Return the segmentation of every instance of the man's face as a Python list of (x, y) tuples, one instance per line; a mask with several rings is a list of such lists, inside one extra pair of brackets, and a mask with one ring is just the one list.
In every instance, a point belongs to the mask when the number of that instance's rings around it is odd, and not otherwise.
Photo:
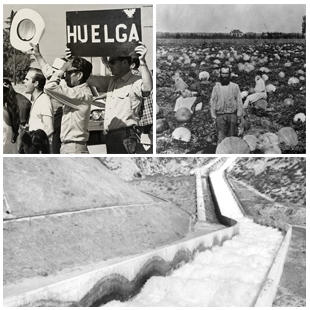
[(229, 68), (222, 68), (220, 72), (220, 81), (222, 85), (228, 85), (230, 82), (230, 72)]
[(110, 57), (110, 58), (107, 63), (107, 64), (111, 71), (112, 75), (120, 77), (122, 76), (125, 69), (125, 63), (124, 65), (125, 60), (121, 60), (116, 57)]
[(33, 81), (34, 75), (35, 77), (35, 72), (33, 71), (29, 71), (26, 76), (23, 82), (25, 87), (25, 93), (29, 94), (33, 94), (33, 93), (35, 89), (35, 83)]
[(64, 75), (65, 79), (66, 82), (68, 87), (74, 87), (80, 84), (81, 71), (80, 71), (72, 66), (66, 71)]

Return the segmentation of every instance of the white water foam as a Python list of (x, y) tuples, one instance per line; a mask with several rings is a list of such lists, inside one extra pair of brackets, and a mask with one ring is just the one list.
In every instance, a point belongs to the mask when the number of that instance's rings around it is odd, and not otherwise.
[(171, 276), (163, 277), (153, 277), (148, 280), (138, 295), (126, 302), (112, 301), (103, 306), (110, 307), (127, 307), (152, 306), (156, 307), (199, 306), (219, 306), (223, 307), (228, 306), (253, 306), (266, 280), (267, 275), (276, 254), (283, 239), (282, 233), (276, 229), (259, 225), (247, 218), (243, 218), (238, 221), (240, 225), (240, 235), (233, 237), (233, 239), (225, 241), (222, 246), (216, 246), (209, 250), (197, 254), (193, 261), (172, 272)]

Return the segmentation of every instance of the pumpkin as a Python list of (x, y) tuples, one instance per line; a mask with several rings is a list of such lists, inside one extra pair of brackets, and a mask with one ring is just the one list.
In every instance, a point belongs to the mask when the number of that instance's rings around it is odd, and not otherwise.
[(292, 85), (297, 84), (299, 83), (299, 79), (295, 77), (291, 77), (288, 81), (288, 85)]
[(156, 132), (158, 133), (162, 133), (164, 131), (168, 130), (170, 127), (168, 123), (165, 119), (157, 119), (156, 122)]
[(243, 60), (246, 61), (250, 60), (250, 56), (246, 54), (243, 56)]
[(282, 154), (282, 153), (281, 149), (277, 146), (275, 146), (275, 145), (265, 150), (264, 154)]
[(175, 114), (175, 117), (178, 122), (181, 123), (189, 122), (191, 119), (193, 114), (192, 113), (188, 108), (182, 107), (178, 109)]
[(285, 76), (285, 74), (282, 70), (279, 74), (280, 79), (281, 78), (284, 78)]
[(245, 67), (245, 65), (241, 63), (239, 63), (238, 66), (238, 70), (240, 71), (244, 71)]
[(210, 75), (207, 71), (203, 71), (199, 73), (199, 80), (209, 80), (210, 76)]
[(185, 142), (189, 142), (191, 138), (191, 133), (187, 128), (183, 127), (179, 127), (174, 130), (172, 134), (172, 138), (176, 140), (180, 140)]
[(256, 137), (257, 136), (251, 135), (247, 135), (243, 137), (243, 140), (249, 145), (250, 151), (254, 151), (256, 149), (258, 140)]
[(267, 73), (271, 72), (270, 71), (267, 67), (261, 67), (259, 70), (262, 72)]
[(217, 147), (216, 150), (216, 154), (249, 154), (250, 152), (250, 148), (246, 142), (242, 139), (237, 137), (226, 137), (228, 138), (223, 139)]
[(289, 98), (286, 98), (283, 102), (284, 105), (288, 106), (292, 106), (294, 103), (293, 99)]
[(279, 138), (276, 134), (272, 133), (266, 133), (259, 135), (257, 143), (257, 149), (262, 150), (260, 151), (264, 152), (268, 149), (274, 146), (278, 146), (279, 142)]
[(266, 92), (268, 93), (273, 92), (277, 89), (276, 88), (274, 85), (270, 84), (269, 83), (266, 87)]
[(244, 71), (248, 73), (252, 72), (255, 68), (252, 64), (246, 63), (245, 66)]
[(259, 100), (254, 103), (256, 108), (260, 108), (265, 110), (267, 108), (268, 104), (266, 100), (262, 99)]
[(293, 121), (296, 123), (300, 121), (300, 122), (304, 123), (306, 119), (306, 117), (304, 113), (299, 113), (295, 115)]
[(298, 143), (298, 138), (296, 133), (294, 129), (290, 127), (282, 127), (277, 133), (280, 142), (283, 142), (288, 145), (292, 147), (296, 146)]

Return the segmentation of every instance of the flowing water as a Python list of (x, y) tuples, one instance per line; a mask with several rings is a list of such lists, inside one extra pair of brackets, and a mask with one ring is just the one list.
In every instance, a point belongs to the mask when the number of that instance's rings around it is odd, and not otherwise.
[(216, 246), (209, 250), (197, 254), (193, 261), (174, 271), (171, 275), (164, 277), (153, 277), (148, 280), (138, 295), (126, 302), (112, 301), (103, 306), (125, 307), (146, 306), (162, 307), (165, 306), (187, 306), (223, 306), (253, 306), (265, 282), (266, 277), (281, 243), (283, 239), (282, 233), (276, 229), (259, 225), (247, 218), (239, 219), (240, 229), (240, 235), (235, 236), (232, 240), (225, 241), (222, 246)]

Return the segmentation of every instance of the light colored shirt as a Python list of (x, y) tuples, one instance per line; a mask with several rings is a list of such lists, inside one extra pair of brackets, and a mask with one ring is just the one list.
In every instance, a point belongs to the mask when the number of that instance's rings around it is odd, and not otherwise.
[(266, 90), (264, 81), (261, 77), (260, 79), (256, 81), (255, 90), (256, 93), (265, 92)]
[(32, 106), (30, 111), (29, 124), (29, 131), (31, 131), (39, 129), (45, 130), (43, 119), (43, 116), (51, 117), (51, 119), (53, 119), (54, 113), (53, 107), (49, 97), (44, 93), (43, 93), (37, 97), (32, 103)]
[[(60, 136), (61, 142), (87, 142), (89, 137), (88, 125), (89, 123), (91, 106), (93, 99), (92, 93), (87, 83), (82, 84), (74, 87), (68, 87), (64, 80), (60, 79), (58, 70), (56, 71), (47, 82), (44, 88), (47, 94), (58, 101), (59, 103), (64, 105), (61, 127), (61, 132)], [(42, 68), (43, 75), (49, 68), (47, 65)]]
[(239, 118), (243, 115), (243, 107), (240, 90), (238, 85), (232, 82), (231, 82), (226, 86), (222, 86), (221, 83), (217, 82), (213, 89), (210, 101), (211, 105), (211, 110), (210, 108), (212, 118), (216, 118), (216, 115), (219, 114), (236, 113)]
[(104, 126), (105, 131), (113, 130), (134, 125), (138, 125), (139, 119), (139, 112), (142, 100), (142, 80), (140, 76), (135, 75), (130, 71), (121, 78), (114, 76), (108, 76), (103, 79), (102, 91), (107, 93)]

